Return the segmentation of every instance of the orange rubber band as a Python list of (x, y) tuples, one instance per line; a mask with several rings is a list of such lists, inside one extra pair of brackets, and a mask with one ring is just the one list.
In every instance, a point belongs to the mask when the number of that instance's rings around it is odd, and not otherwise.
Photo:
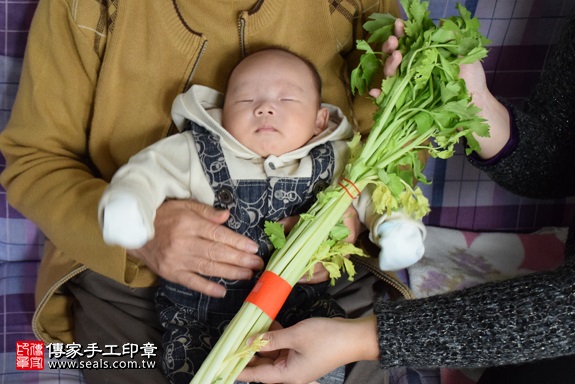
[(351, 181), (345, 178), (343, 178), (343, 180), (349, 183), (356, 191), (357, 192), (357, 196), (356, 197), (360, 195), (361, 193), (361, 192), (357, 186)]
[(292, 286), (285, 280), (276, 274), (270, 271), (264, 271), (245, 301), (254, 304), (270, 317), (273, 321), (274, 320), (292, 290)]
[(349, 191), (349, 189), (340, 182), (338, 182), (338, 185), (344, 189), (349, 196), (353, 199), (357, 198), (360, 194), (361, 192), (357, 186), (352, 182), (349, 180), (345, 178), (341, 179), (344, 181), (345, 181), (354, 188), (357, 193), (355, 196)]

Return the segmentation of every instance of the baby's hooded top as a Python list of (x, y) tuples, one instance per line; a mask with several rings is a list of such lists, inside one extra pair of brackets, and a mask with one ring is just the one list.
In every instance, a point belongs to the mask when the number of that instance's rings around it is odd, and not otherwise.
[[(174, 101), (172, 109), (172, 118), (180, 133), (159, 141), (132, 157), (128, 163), (118, 170), (101, 198), (99, 212), (101, 223), (104, 207), (115, 195), (127, 193), (136, 197), (149, 237), (153, 237), (155, 211), (167, 198), (190, 199), (209, 205), (214, 204), (214, 193), (207, 179), (199, 157), (192, 131), (186, 130), (191, 120), (218, 137), (232, 180), (247, 179), (264, 180), (270, 177), (287, 177), (294, 178), (311, 176), (312, 162), (309, 153), (311, 149), (330, 141), (335, 154), (334, 182), (337, 182), (349, 158), (348, 142), (353, 136), (353, 129), (339, 108), (327, 104), (323, 104), (330, 112), (328, 127), (300, 148), (279, 156), (271, 155), (264, 158), (244, 146), (222, 127), (221, 118), (224, 95), (210, 88), (195, 84), (185, 93), (179, 95)], [(376, 228), (384, 218), (374, 212), (368, 193), (363, 193), (353, 202), (361, 221), (370, 229)]]

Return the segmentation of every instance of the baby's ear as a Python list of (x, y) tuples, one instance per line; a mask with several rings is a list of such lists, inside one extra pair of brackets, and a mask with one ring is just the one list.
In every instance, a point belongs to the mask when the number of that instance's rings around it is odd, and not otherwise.
[(316, 128), (314, 134), (317, 135), (324, 131), (327, 128), (329, 119), (329, 112), (328, 108), (323, 107), (318, 110), (316, 118), (316, 125), (315, 123)]

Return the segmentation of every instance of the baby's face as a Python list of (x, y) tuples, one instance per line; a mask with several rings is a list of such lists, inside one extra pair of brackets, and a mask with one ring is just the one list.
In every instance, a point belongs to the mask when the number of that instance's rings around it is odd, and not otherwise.
[(327, 126), (328, 114), (327, 108), (319, 108), (319, 97), (311, 70), (298, 58), (279, 50), (257, 52), (238, 65), (230, 78), (224, 104), (222, 126), (245, 146), (263, 157), (271, 155), (278, 156), (301, 147), (315, 135), (321, 132)]

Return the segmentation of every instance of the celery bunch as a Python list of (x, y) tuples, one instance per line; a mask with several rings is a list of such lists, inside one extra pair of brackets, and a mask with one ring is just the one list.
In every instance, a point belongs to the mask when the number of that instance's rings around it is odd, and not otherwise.
[[(471, 134), (488, 135), (488, 126), (477, 116), (478, 108), (472, 105), (464, 81), (458, 78), (460, 64), (473, 62), (486, 56), (485, 44), (489, 42), (479, 32), (479, 22), (461, 5), (457, 5), (460, 16), (442, 20), (438, 27), (429, 17), (428, 3), (417, 0), (400, 0), (406, 14), (405, 36), (400, 39), (400, 49), (404, 58), (397, 74), (381, 82), (382, 93), (375, 101), (377, 108), (374, 118), (374, 125), (364, 143), (357, 134), (350, 144), (351, 156), (340, 183), (334, 184), (319, 194), (316, 202), (285, 238), (282, 229), (269, 222), (266, 230), (276, 248), (266, 268), (280, 277), (293, 287), (302, 275), (310, 273), (317, 262), (322, 262), (333, 279), (340, 277), (340, 269), (345, 270), (351, 278), (354, 273), (353, 264), (343, 256), (350, 254), (363, 254), (361, 250), (342, 241), (347, 235), (341, 224), (341, 219), (355, 196), (367, 186), (373, 185), (372, 199), (378, 213), (389, 213), (400, 208), (415, 218), (420, 218), (429, 212), (428, 202), (414, 182), (429, 182), (422, 173), (424, 164), (417, 155), (422, 150), (433, 156), (445, 159), (453, 155), (454, 145), (464, 136), (467, 140), (469, 152), (480, 147)], [(248, 340), (267, 330), (273, 321), (257, 305), (245, 302), (193, 379), (191, 384), (232, 383), (264, 341), (259, 336), (248, 346)], [(352, 88), (363, 94), (371, 87), (374, 77), (382, 72), (384, 55), (373, 50), (370, 44), (384, 42), (391, 35), (395, 18), (390, 15), (374, 14), (364, 27), (371, 35), (368, 41), (357, 41), (357, 48), (366, 52), (361, 57), (359, 66), (352, 72)]]
[[(381, 84), (381, 94), (375, 101), (378, 108), (374, 118), (374, 125), (357, 159), (348, 165), (350, 178), (375, 178), (377, 187), (372, 197), (377, 206), (386, 211), (402, 208), (415, 216), (422, 216), (429, 210), (418, 189), (412, 190), (411, 180), (428, 183), (423, 173), (423, 164), (416, 154), (420, 150), (426, 150), (431, 156), (446, 159), (453, 155), (455, 145), (463, 137), (467, 138), (467, 154), (480, 148), (472, 133), (482, 136), (488, 136), (488, 126), (477, 114), (480, 110), (472, 104), (464, 81), (458, 77), (460, 64), (472, 63), (485, 57), (487, 53), (485, 46), (489, 41), (479, 33), (479, 22), (460, 4), (456, 4), (460, 15), (441, 20), (437, 27), (429, 17), (428, 2), (421, 3), (417, 0), (400, 0), (408, 19), (405, 23), (405, 34), (399, 41), (399, 49), (403, 56), (402, 62), (395, 76), (383, 80)], [(382, 53), (374, 51), (369, 44), (385, 42), (393, 32), (395, 18), (390, 15), (373, 14), (363, 27), (371, 34), (368, 41), (358, 41), (357, 48), (365, 51), (360, 60), (360, 64), (352, 73), (351, 85), (354, 90), (364, 93), (370, 88), (374, 77), (381, 73), (383, 64)]]

